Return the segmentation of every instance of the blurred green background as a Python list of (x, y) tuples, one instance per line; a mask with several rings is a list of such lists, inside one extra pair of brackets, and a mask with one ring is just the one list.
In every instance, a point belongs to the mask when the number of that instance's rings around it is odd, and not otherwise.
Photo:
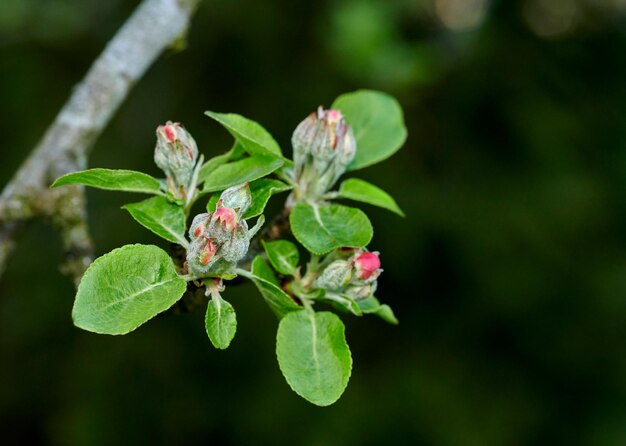
[[(340, 0), (334, 1), (254, 0), (229, 1), (205, 0), (196, 14), (185, 52), (164, 56), (139, 83), (98, 142), (89, 166), (157, 171), (152, 162), (155, 126), (169, 119), (184, 122), (208, 157), (229, 147), (228, 133), (202, 115), (206, 109), (237, 112), (263, 123), (288, 152), (291, 131), (316, 105), (329, 105), (338, 94), (360, 88), (381, 89), (397, 97), (404, 108), (410, 136), (403, 150), (390, 160), (355, 174), (394, 193), (407, 219), (368, 207), (376, 232), (371, 248), (380, 251), (384, 269), (377, 296), (395, 309), (401, 324), (393, 328), (374, 318), (344, 318), (355, 365), (350, 385), (341, 400), (329, 408), (316, 408), (295, 395), (281, 377), (274, 354), (276, 320), (250, 285), (228, 290), (225, 295), (237, 308), (240, 330), (228, 351), (214, 351), (204, 333), (202, 313), (160, 316), (127, 337), (98, 336), (73, 328), (70, 315), (74, 292), (71, 282), (59, 274), (60, 241), (43, 222), (31, 225), (0, 284), (0, 443), (67, 445), (206, 444), (347, 445), (626, 445), (626, 0)], [(75, 84), (139, 1), (113, 0), (2, 0), (0, 11), (1, 184), (5, 184), (41, 136)], [(161, 243), (119, 208), (142, 197), (89, 190), (89, 211), (98, 255), (129, 242)]]

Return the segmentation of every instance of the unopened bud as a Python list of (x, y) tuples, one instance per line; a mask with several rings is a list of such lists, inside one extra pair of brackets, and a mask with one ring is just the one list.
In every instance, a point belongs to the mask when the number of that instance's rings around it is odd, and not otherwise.
[(175, 197), (180, 198), (185, 196), (187, 187), (189, 186), (198, 157), (198, 150), (196, 142), (190, 134), (178, 123), (173, 123), (169, 120), (166, 124), (158, 127), (156, 132), (157, 136), (157, 143), (155, 149), (154, 159), (157, 166), (163, 170), (167, 177), (168, 187)]
[(321, 288), (335, 290), (339, 289), (347, 285), (351, 281), (353, 274), (353, 268), (351, 262), (343, 260), (335, 260), (327, 266), (317, 278), (314, 283), (314, 288)]
[(340, 111), (336, 110), (325, 110), (320, 106), (317, 111), (310, 115), (298, 125), (292, 136), (292, 143), (294, 151), (295, 179), (298, 184), (298, 188), (304, 198), (311, 198), (316, 199), (330, 189), (337, 180), (345, 171), (348, 164), (353, 160), (356, 150), (356, 144), (351, 126), (346, 123)]
[(373, 280), (373, 282), (362, 285), (356, 285), (348, 287), (344, 292), (344, 294), (354, 300), (360, 300), (365, 299), (372, 296), (375, 292), (377, 288), (377, 282)]
[(230, 208), (219, 208), (215, 212), (200, 214), (195, 217), (190, 228), (189, 233), (191, 240), (190, 247), (187, 253), (187, 261), (189, 272), (197, 277), (203, 277), (209, 273), (220, 274), (231, 271), (246, 254), (249, 248), (250, 239), (247, 223), (243, 220), (239, 221), (236, 212)]
[(218, 208), (213, 214), (213, 219), (216, 224), (220, 224), (225, 227), (228, 232), (232, 232), (236, 228), (238, 221), (237, 213), (233, 209), (224, 207), (222, 208)]
[(354, 262), (358, 278), (364, 281), (373, 281), (379, 276), (382, 271), (378, 252), (372, 252), (364, 251), (355, 256)]
[(218, 202), (218, 208), (222, 207), (227, 208), (234, 209), (239, 217), (242, 217), (252, 203), (252, 197), (248, 182), (231, 187), (223, 191)]
[(249, 248), (250, 241), (248, 235), (248, 228), (246, 222), (242, 221), (232, 232), (231, 237), (223, 245), (220, 253), (224, 259), (228, 262), (235, 264), (245, 256)]

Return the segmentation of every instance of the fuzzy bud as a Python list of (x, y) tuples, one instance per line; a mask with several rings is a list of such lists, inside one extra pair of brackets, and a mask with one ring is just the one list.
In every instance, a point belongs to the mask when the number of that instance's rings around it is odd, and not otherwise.
[(356, 285), (350, 286), (345, 289), (344, 294), (354, 300), (360, 300), (368, 298), (374, 295), (377, 288), (377, 282), (373, 280), (373, 282), (362, 285)]
[(234, 209), (239, 217), (243, 216), (252, 203), (252, 197), (248, 182), (231, 187), (222, 192), (218, 204), (218, 208), (224, 207), (227, 208)]
[(379, 276), (382, 271), (378, 252), (372, 252), (364, 251), (355, 256), (354, 262), (358, 279), (365, 281), (373, 281)]
[(178, 198), (185, 197), (189, 186), (198, 157), (198, 150), (196, 142), (190, 134), (178, 123), (173, 123), (169, 120), (166, 124), (158, 127), (156, 132), (157, 138), (157, 143), (155, 149), (154, 159), (157, 166), (165, 172), (167, 178), (168, 188), (173, 195)]
[(324, 268), (313, 283), (313, 288), (321, 288), (333, 293), (339, 294), (354, 300), (364, 299), (373, 295), (377, 287), (377, 279), (382, 271), (378, 252), (371, 252), (361, 249), (350, 248), (337, 250), (330, 254), (328, 260), (335, 259)]
[(292, 138), (295, 165), (294, 176), (303, 198), (317, 198), (329, 190), (346, 169), (348, 164), (353, 160), (356, 152), (356, 143), (351, 126), (346, 123), (340, 111), (331, 109), (325, 110), (320, 106), (317, 111), (313, 113), (300, 123), (294, 132)]
[(353, 267), (351, 262), (344, 260), (335, 260), (327, 266), (317, 278), (314, 283), (315, 288), (335, 289), (339, 289), (349, 284), (353, 276)]
[(198, 277), (203, 277), (210, 273), (221, 274), (231, 271), (246, 254), (249, 248), (250, 234), (247, 223), (243, 220), (239, 220), (234, 209), (222, 207), (211, 213), (200, 214), (195, 217), (188, 233), (191, 239), (190, 247), (187, 253), (187, 261), (189, 272)]

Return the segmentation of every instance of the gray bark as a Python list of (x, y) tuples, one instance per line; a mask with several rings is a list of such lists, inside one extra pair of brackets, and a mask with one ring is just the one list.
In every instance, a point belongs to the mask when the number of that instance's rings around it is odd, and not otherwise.
[(66, 256), (62, 270), (78, 281), (93, 258), (93, 248), (87, 227), (84, 189), (79, 186), (68, 186), (52, 190), (48, 189), (53, 180), (66, 173), (86, 168), (88, 155), (93, 145), (133, 86), (163, 51), (185, 35), (191, 18), (200, 0), (144, 0), (113, 38), (93, 64), (82, 81), (74, 88), (68, 100), (33, 151), (5, 187), (0, 197), (0, 276), (16, 244), (16, 238), (26, 223), (35, 218), (43, 218), (52, 223), (62, 237)]

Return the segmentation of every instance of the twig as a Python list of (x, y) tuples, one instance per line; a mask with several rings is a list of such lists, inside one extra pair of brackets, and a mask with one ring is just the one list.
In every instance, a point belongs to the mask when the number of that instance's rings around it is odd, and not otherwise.
[(66, 255), (63, 271), (78, 280), (92, 259), (93, 249), (87, 229), (84, 188), (73, 186), (50, 190), (49, 185), (56, 178), (66, 173), (86, 168), (88, 155), (92, 146), (135, 83), (163, 51), (185, 35), (190, 19), (200, 0), (144, 0), (109, 43), (93, 64), (83, 80), (74, 89), (70, 97), (33, 151), (6, 186), (0, 197), (0, 276), (4, 270), (7, 261), (16, 245), (16, 238), (26, 222), (34, 218), (44, 218), (51, 222), (62, 236)]

